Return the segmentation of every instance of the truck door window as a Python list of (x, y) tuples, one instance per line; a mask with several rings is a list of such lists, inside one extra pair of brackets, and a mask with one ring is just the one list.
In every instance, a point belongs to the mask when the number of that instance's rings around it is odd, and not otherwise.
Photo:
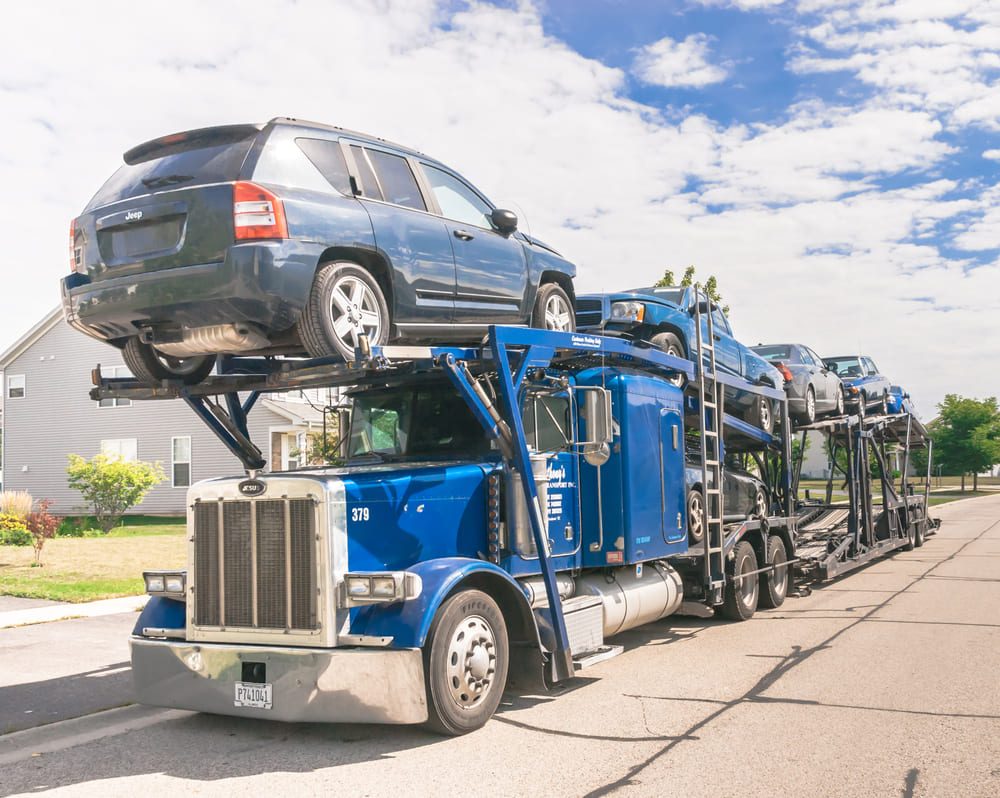
[(731, 336), (732, 332), (727, 319), (725, 315), (718, 306), (712, 305), (712, 315), (713, 325), (717, 333), (723, 333)]
[(534, 450), (540, 452), (558, 451), (567, 448), (571, 443), (570, 403), (567, 395), (542, 394), (528, 397), (525, 402), (522, 420), (528, 445)]
[(477, 226), (482, 228), (491, 229), (490, 216), (491, 208), (467, 186), (451, 175), (426, 163), (421, 163), (422, 167), (444, 217), (452, 220)]
[(426, 206), (408, 162), (403, 157), (378, 150), (364, 148), (377, 177), (385, 201), (406, 207), (422, 210), (426, 210)]

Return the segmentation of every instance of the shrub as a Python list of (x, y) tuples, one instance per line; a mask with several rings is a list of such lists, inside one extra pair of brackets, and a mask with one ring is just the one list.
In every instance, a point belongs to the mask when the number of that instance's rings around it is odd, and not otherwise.
[(56, 537), (80, 538), (85, 536), (85, 532), (98, 527), (98, 523), (96, 519), (91, 516), (66, 516), (61, 519), (59, 526), (56, 532)]
[(9, 513), (0, 513), (0, 545), (19, 546), (23, 546), (30, 545), (32, 541), (31, 535), (21, 518)]
[(69, 487), (78, 490), (92, 507), (99, 527), (106, 533), (117, 525), (125, 511), (142, 501), (151, 488), (166, 478), (159, 463), (130, 462), (100, 454), (89, 460), (71, 453), (67, 470)]
[(4, 514), (13, 515), (22, 519), (31, 511), (33, 504), (33, 497), (26, 491), (5, 491), (0, 494), (0, 514)]
[(25, 525), (31, 537), (31, 544), (34, 549), (35, 556), (34, 565), (40, 567), (40, 556), (46, 540), (54, 537), (59, 523), (59, 519), (47, 512), (51, 504), (50, 500), (42, 500), (38, 502), (38, 509), (28, 513), (25, 519)]

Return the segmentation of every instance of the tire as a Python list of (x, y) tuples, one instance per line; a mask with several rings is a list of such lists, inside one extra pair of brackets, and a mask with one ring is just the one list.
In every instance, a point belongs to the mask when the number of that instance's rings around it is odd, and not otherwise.
[(776, 572), (765, 572), (760, 575), (760, 596), (759, 603), (762, 608), (773, 609), (780, 607), (783, 603), (787, 595), (790, 577), (787, 562), (787, 554), (783, 540), (778, 535), (769, 535), (767, 546), (768, 556), (767, 565), (777, 566)]
[(916, 546), (916, 535), (915, 524), (909, 523), (907, 531), (907, 543), (901, 547), (903, 551), (912, 551)]
[(426, 725), (432, 730), (443, 735), (456, 736), (471, 732), (482, 727), (494, 713), (500, 702), (506, 682), (509, 662), (509, 648), (506, 624), (498, 605), (488, 594), (478, 590), (463, 590), (445, 601), (435, 616), (424, 649), (424, 666), (429, 718)]
[(925, 540), (925, 534), (924, 530), (923, 519), (919, 519), (914, 522), (914, 544), (915, 548), (923, 547)]
[(700, 486), (695, 486), (689, 489), (687, 503), (688, 535), (691, 544), (697, 544), (703, 542), (705, 535), (705, 500)]
[(774, 413), (771, 400), (766, 397), (755, 395), (753, 405), (745, 416), (745, 420), (749, 423), (761, 429), (770, 435), (774, 429)]
[(816, 419), (816, 402), (815, 391), (812, 386), (808, 386), (805, 398), (805, 405), (806, 409), (804, 413), (800, 414), (797, 419), (800, 424), (806, 425), (814, 423)]
[(739, 574), (754, 571), (758, 568), (756, 555), (752, 546), (748, 541), (744, 540), (736, 544), (734, 551), (734, 558), (731, 563), (727, 563), (727, 577), (724, 593), (724, 603), (717, 609), (720, 615), (730, 620), (741, 621), (750, 619), (756, 611), (760, 594), (760, 581), (755, 575), (742, 580), (741, 586), (737, 586), (734, 577)]
[(532, 315), (531, 326), (538, 329), (542, 329), (569, 332), (575, 332), (575, 312), (573, 304), (565, 290), (558, 283), (551, 282), (541, 284), (538, 290)]
[(860, 394), (857, 411), (856, 415), (861, 419), (864, 419), (866, 417), (867, 409), (867, 403), (863, 391)]
[(843, 416), (846, 411), (846, 400), (843, 386), (838, 386), (837, 401), (835, 406), (834, 413), (835, 416)]
[(768, 517), (769, 513), (769, 504), (766, 495), (762, 490), (758, 489), (755, 494), (753, 507), (751, 511), (753, 517)]
[[(678, 336), (670, 332), (662, 332), (654, 335), (650, 338), (649, 343), (658, 348), (668, 355), (672, 355), (683, 359), (687, 359), (686, 349)], [(685, 379), (684, 374), (680, 374), (669, 380), (672, 384), (679, 386), (683, 386)]]
[(880, 413), (883, 415), (889, 415), (889, 402), (887, 393), (883, 393), (883, 394), (880, 406)]
[(388, 340), (390, 325), (390, 314), (382, 289), (371, 273), (354, 263), (339, 261), (322, 264), (317, 271), (311, 292), (297, 326), (300, 338), (310, 357), (325, 357), (338, 355), (349, 361), (355, 360), (355, 348), (361, 334), (367, 334), (371, 346), (382, 345)]
[(157, 385), (164, 380), (180, 380), (187, 385), (194, 385), (202, 382), (214, 369), (216, 362), (216, 355), (203, 355), (184, 358), (178, 358), (159, 353), (150, 345), (143, 342), (136, 336), (128, 339), (122, 351), (123, 360), (133, 376), (141, 382), (151, 385)]

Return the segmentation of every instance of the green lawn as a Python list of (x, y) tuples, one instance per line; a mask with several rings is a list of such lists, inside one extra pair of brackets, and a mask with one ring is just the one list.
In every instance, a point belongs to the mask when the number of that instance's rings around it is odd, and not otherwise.
[(33, 547), (0, 546), (0, 595), (5, 595), (73, 602), (79, 602), (143, 594), (144, 587), (141, 575), (143, 570), (183, 567), (186, 559), (186, 539), (183, 519), (147, 518), (129, 518), (127, 524), (114, 530), (109, 536), (97, 538), (56, 538), (46, 542), (42, 555), (42, 567), (32, 567)]
[(994, 495), (1000, 495), (996, 490), (973, 492), (970, 488), (964, 492), (959, 490), (949, 491), (935, 491), (930, 494), (929, 501), (929, 505), (932, 506), (943, 504), (963, 499)]

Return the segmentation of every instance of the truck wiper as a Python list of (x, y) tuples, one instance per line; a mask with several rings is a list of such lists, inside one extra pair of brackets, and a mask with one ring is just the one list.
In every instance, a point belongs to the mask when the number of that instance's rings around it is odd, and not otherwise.
[(155, 188), (182, 183), (194, 179), (191, 175), (172, 174), (159, 176), (143, 178), (141, 181), (147, 188)]

